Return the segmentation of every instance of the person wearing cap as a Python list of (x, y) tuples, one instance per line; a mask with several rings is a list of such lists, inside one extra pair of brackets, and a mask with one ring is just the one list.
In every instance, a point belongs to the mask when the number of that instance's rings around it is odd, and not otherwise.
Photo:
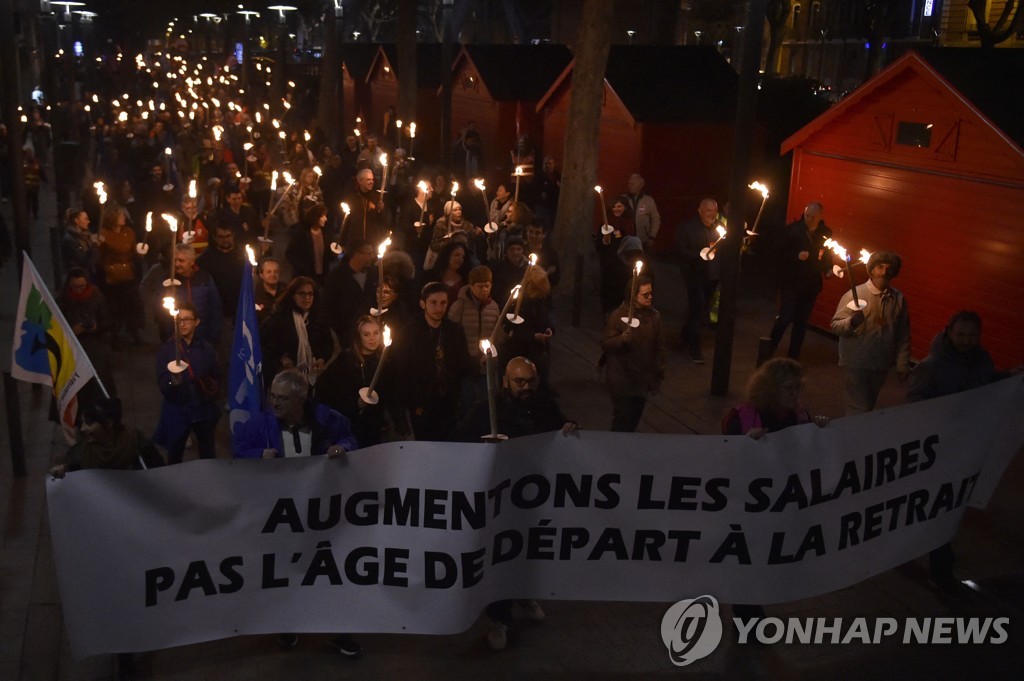
[[(91, 469), (116, 470), (140, 470), (164, 466), (165, 462), (159, 451), (148, 438), (136, 429), (125, 426), (122, 421), (122, 401), (115, 397), (101, 397), (83, 408), (81, 422), (78, 427), (79, 441), (67, 451), (62, 462), (50, 468), (49, 473), (54, 480), (63, 479), (68, 472)], [(118, 679), (130, 679), (134, 673), (134, 654), (121, 652), (117, 657)]]
[(847, 291), (840, 300), (830, 328), (839, 338), (839, 366), (843, 368), (845, 377), (845, 415), (853, 415), (873, 410), (890, 369), (895, 365), (900, 382), (905, 381), (909, 374), (910, 346), (910, 321), (906, 300), (902, 293), (891, 286), (890, 282), (899, 274), (902, 263), (900, 256), (894, 253), (881, 251), (871, 254), (867, 263), (868, 281), (856, 287), (857, 298), (865, 307), (854, 310), (849, 305), (853, 298), (852, 291)]
[(612, 239), (609, 244), (604, 244), (603, 240), (598, 242), (602, 268), (602, 275), (600, 291), (602, 311), (607, 315), (621, 304), (623, 286), (630, 282), (636, 262), (643, 258), (643, 247), (639, 238), (635, 236), (626, 236), (619, 239)]
[(521, 282), (529, 264), (525, 251), (525, 241), (522, 237), (511, 236), (505, 241), (504, 256), (489, 264), (493, 274), (494, 284), (492, 296), (502, 306), (511, 294), (511, 289)]
[[(475, 266), (480, 263), (481, 253), (485, 255), (486, 245), (481, 243), (483, 230), (464, 218), (463, 207), (458, 201), (450, 200), (444, 203), (442, 210), (442, 215), (434, 224), (432, 239), (430, 245), (430, 251), (435, 259), (449, 241), (457, 241), (467, 246), (467, 252), (471, 266)], [(431, 255), (428, 254), (425, 263), (427, 270), (432, 266)]]

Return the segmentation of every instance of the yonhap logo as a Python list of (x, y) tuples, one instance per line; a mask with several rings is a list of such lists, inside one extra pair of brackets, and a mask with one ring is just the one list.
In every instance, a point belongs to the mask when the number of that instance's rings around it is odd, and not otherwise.
[(662, 639), (669, 652), (672, 663), (678, 666), (686, 666), (711, 654), (718, 646), (722, 637), (722, 624), (717, 600), (708, 594), (693, 599), (681, 600), (670, 607), (663, 617), (661, 625)]

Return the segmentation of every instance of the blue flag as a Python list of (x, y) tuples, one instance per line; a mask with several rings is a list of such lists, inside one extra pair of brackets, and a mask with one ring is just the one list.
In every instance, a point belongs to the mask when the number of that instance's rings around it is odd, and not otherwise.
[(241, 425), (262, 410), (263, 385), (262, 376), (262, 357), (254, 297), (254, 286), (252, 268), (247, 266), (243, 270), (241, 288), (235, 320), (235, 327), (229, 369), (228, 393), (229, 418), (233, 443), (237, 437)]

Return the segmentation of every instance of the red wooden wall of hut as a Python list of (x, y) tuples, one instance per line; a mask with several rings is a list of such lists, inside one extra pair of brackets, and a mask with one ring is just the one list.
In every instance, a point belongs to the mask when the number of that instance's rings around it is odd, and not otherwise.
[[(674, 229), (694, 213), (701, 198), (709, 195), (724, 203), (728, 188), (733, 136), (736, 76), (729, 65), (712, 48), (629, 46), (615, 46), (610, 53), (605, 82), (599, 137), (597, 182), (604, 187), (606, 202), (611, 203), (615, 196), (626, 191), (627, 178), (636, 171), (646, 179), (645, 191), (655, 198), (662, 218), (655, 249), (663, 251), (674, 249)], [(537, 106), (544, 116), (544, 148), (560, 159), (566, 129), (571, 95), (571, 63)]]
[(342, 119), (343, 133), (348, 136), (356, 126), (356, 118), (361, 117), (365, 123), (372, 112), (372, 100), (367, 82), (367, 74), (377, 52), (377, 46), (369, 44), (346, 44), (344, 47), (342, 81), (343, 113)]
[[(951, 314), (960, 309), (975, 309), (983, 318), (983, 342), (1001, 367), (1022, 363), (1024, 272), (1019, 259), (1024, 252), (1024, 232), (1019, 219), (1024, 213), (1024, 129), (1019, 118), (1021, 95), (1006, 94), (1008, 80), (999, 81), (1004, 71), (1020, 74), (1021, 55), (981, 55), (972, 50), (948, 50), (906, 55), (785, 142), (781, 150), (794, 152), (788, 216), (798, 216), (806, 202), (817, 200), (825, 205), (825, 218), (840, 243), (852, 252), (886, 250), (901, 254), (904, 268), (893, 284), (906, 295), (911, 315), (913, 357), (924, 358), (933, 337), (943, 329)], [(812, 323), (826, 329), (848, 280), (828, 281), (811, 317)], [(853, 272), (858, 283), (867, 279), (862, 267)], [(1002, 94), (989, 93), (985, 80)]]
[(452, 141), (456, 140), (468, 122), (473, 120), (482, 140), (485, 174), (492, 183), (506, 180), (513, 169), (510, 151), (516, 146), (517, 128), (521, 134), (528, 134), (543, 155), (554, 155), (559, 163), (563, 147), (551, 148), (543, 143), (543, 119), (534, 106), (572, 58), (567, 48), (556, 45), (464, 45), (453, 63), (452, 98)]
[[(409, 122), (416, 122), (416, 135), (412, 150), (414, 156), (431, 161), (440, 158), (440, 108), (437, 91), (440, 80), (440, 68), (441, 50), (438, 44), (418, 44), (417, 49), (417, 91), (415, 117), (403, 121), (403, 130), (407, 131)], [(397, 108), (400, 73), (396, 70), (398, 53), (392, 44), (380, 47), (367, 76), (371, 104), (367, 124), (367, 131), (380, 133), (388, 148), (394, 148), (394, 141), (383, 134), (386, 114), (391, 106)], [(410, 137), (404, 132), (400, 144), (407, 149), (410, 147)]]

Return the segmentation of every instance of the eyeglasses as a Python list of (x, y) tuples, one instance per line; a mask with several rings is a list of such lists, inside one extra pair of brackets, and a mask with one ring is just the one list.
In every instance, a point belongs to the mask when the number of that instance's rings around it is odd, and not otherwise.
[(177, 320), (178, 323), (187, 322), (191, 323), (196, 321), (196, 318), (188, 318), (178, 317)]
[(314, 297), (315, 293), (312, 291), (299, 291), (294, 293), (295, 296), (304, 297)]
[(650, 292), (646, 292), (638, 293), (637, 295), (642, 298), (647, 299), (652, 298), (653, 296), (653, 292), (648, 291)]

